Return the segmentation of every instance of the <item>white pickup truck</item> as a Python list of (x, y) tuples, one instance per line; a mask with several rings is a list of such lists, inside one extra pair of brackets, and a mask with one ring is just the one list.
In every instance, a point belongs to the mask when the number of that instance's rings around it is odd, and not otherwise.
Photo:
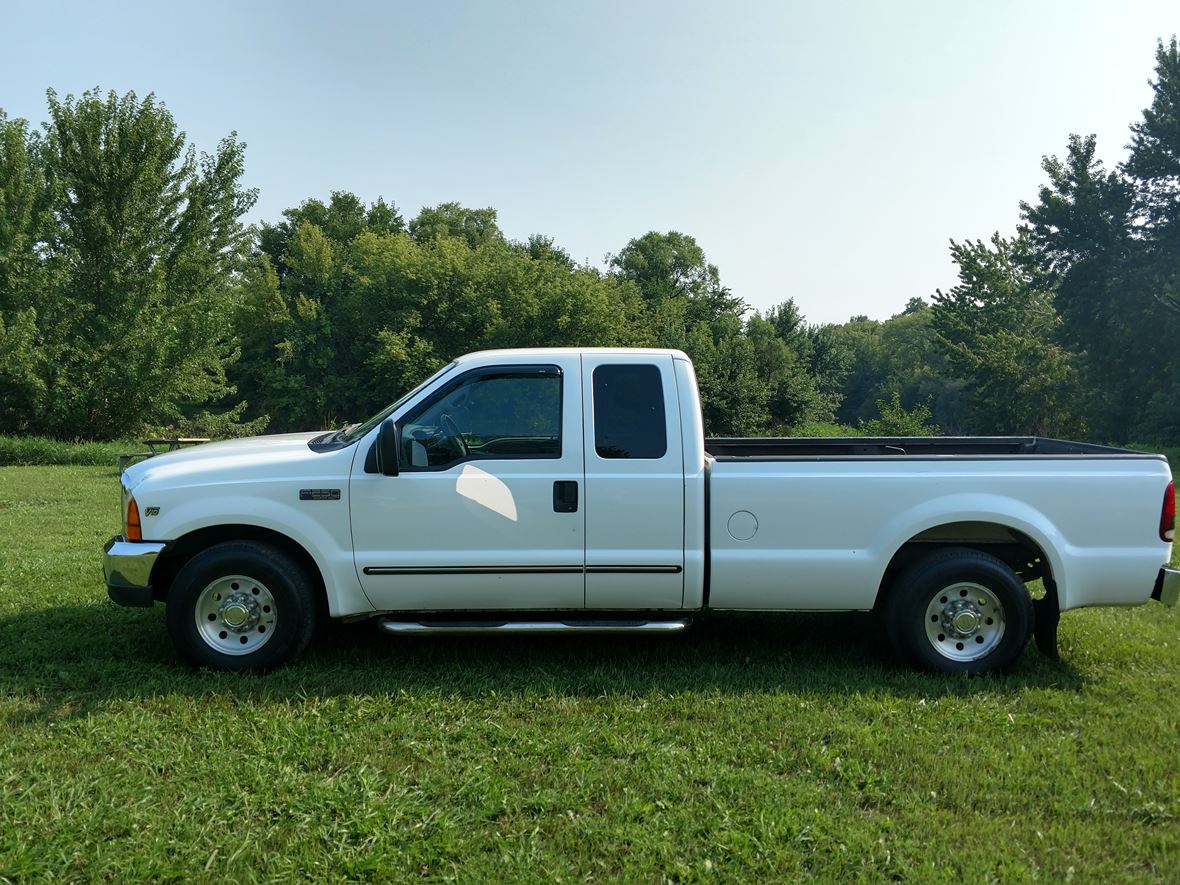
[[(532, 349), (483, 352), (460, 357), (373, 418), (342, 431), (280, 435), (215, 443), (153, 457), (122, 473), (124, 532), (106, 544), (104, 570), (110, 597), (122, 605), (166, 604), (166, 622), (179, 654), (191, 664), (262, 670), (289, 661), (308, 645), (317, 617), (374, 618), (389, 633), (680, 631), (706, 610), (875, 610), (899, 655), (916, 666), (943, 672), (989, 672), (1013, 664), (1034, 632), (1042, 650), (1055, 655), (1058, 612), (1085, 606), (1178, 601), (1180, 572), (1168, 568), (1176, 516), (1170, 470), (1163, 456), (1041, 438), (705, 439), (693, 366), (685, 354), (672, 350)], [(1047, 591), (1034, 603), (1025, 585), (1039, 578)]]

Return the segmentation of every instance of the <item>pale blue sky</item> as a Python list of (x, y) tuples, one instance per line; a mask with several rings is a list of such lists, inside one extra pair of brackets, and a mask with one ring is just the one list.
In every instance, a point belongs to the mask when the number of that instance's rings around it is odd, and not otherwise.
[(276, 219), (283, 208), (345, 188), (369, 202), (382, 194), (410, 217), (422, 206), (454, 199), (472, 207), (493, 206), (508, 236), (551, 235), (577, 259), (596, 263), (645, 231), (677, 229), (695, 236), (734, 293), (761, 309), (793, 296), (811, 321), (841, 321), (860, 313), (884, 319), (909, 299), (954, 283), (947, 239), (985, 237), (1018, 222), (1018, 200), (1035, 198), (1042, 154), (1063, 152), (1069, 132), (1098, 133), (1100, 154), (1111, 164), (1123, 158), (1128, 126), (1149, 102), (1155, 40), (1180, 30), (1180, 4), (1169, 2), (863, 2), (827, 3), (653, 2), (339, 3), (9, 3), (0, 40), (0, 105), (12, 116), (44, 121), (46, 87), (73, 94), (90, 87), (158, 94), (199, 149), (209, 149), (231, 129), (248, 142), (246, 183), (261, 190), (251, 220)]

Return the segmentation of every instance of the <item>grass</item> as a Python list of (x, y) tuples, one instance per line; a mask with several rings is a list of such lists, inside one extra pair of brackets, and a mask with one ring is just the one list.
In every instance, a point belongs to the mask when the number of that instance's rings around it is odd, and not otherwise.
[(99, 577), (99, 547), (116, 529), (117, 484), (112, 468), (45, 467), (0, 469), (0, 875), (2, 879), (396, 879), (550, 881), (858, 880), (863, 881), (1174, 881), (1180, 856), (1180, 706), (1180, 612), (1158, 606), (1067, 613), (1062, 619), (1060, 664), (1028, 651), (1015, 672), (1003, 678), (963, 679), (915, 675), (893, 664), (870, 618), (858, 615), (732, 616), (703, 621), (685, 636), (656, 639), (392, 639), (365, 625), (331, 628), (297, 666), (263, 677), (187, 671), (174, 662), (159, 609), (125, 611), (108, 602)]
[(1180, 447), (1175, 447), (1157, 444), (1133, 443), (1127, 447), (1141, 451), (1162, 454), (1168, 458), (1174, 476), (1180, 479)]
[(36, 436), (0, 436), (0, 466), (65, 465), (114, 466), (120, 454), (142, 451), (145, 447), (140, 443), (124, 442), (66, 441)]

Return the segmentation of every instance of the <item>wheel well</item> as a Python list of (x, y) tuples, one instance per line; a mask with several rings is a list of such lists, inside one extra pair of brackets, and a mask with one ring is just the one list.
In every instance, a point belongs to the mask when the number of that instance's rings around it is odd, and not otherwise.
[(909, 540), (897, 550), (886, 569), (877, 594), (878, 603), (884, 599), (896, 576), (918, 560), (944, 547), (966, 547), (987, 553), (1001, 560), (1025, 583), (1038, 579), (1052, 581), (1051, 567), (1043, 549), (1029, 536), (1013, 528), (997, 523), (971, 521), (950, 523), (923, 531)]
[(265, 543), (282, 550), (303, 567), (317, 590), (317, 597), (326, 610), (326, 590), (323, 576), (316, 562), (302, 545), (280, 532), (256, 526), (229, 524), (209, 527), (193, 531), (168, 544), (157, 560), (151, 574), (151, 584), (154, 596), (159, 602), (164, 600), (175, 577), (182, 567), (197, 554), (217, 544), (230, 541), (256, 541)]

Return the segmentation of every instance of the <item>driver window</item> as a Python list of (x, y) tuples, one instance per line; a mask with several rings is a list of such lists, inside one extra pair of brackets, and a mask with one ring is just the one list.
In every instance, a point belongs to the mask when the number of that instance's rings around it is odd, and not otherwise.
[(561, 454), (561, 376), (556, 366), (524, 369), (483, 370), (458, 378), (401, 420), (403, 467), (412, 470), (442, 469), (462, 461), (515, 458), (558, 458)]

